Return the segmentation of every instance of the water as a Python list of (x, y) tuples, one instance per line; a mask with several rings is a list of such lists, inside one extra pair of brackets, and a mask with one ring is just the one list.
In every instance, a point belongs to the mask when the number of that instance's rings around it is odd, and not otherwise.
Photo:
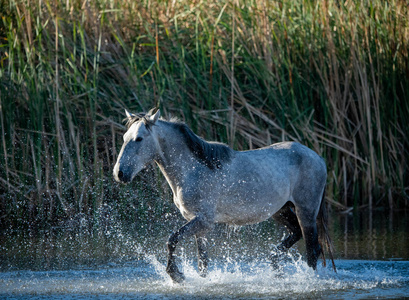
[(208, 277), (204, 279), (197, 275), (190, 261), (184, 261), (184, 270), (187, 278), (185, 283), (181, 285), (173, 284), (166, 274), (164, 264), (153, 259), (135, 262), (128, 265), (104, 265), (94, 269), (81, 269), (58, 271), (30, 271), (26, 270), (0, 273), (1, 296), (17, 299), (21, 299), (30, 296), (39, 299), (43, 299), (52, 297), (81, 299), (93, 297), (112, 299), (143, 299), (150, 298), (157, 299), (192, 298), (215, 299), (219, 298), (230, 299), (243, 299), (308, 298), (343, 299), (355, 298), (360, 299), (376, 298), (380, 296), (384, 298), (389, 297), (400, 299), (409, 295), (409, 262), (354, 261), (350, 260), (337, 260), (338, 273), (336, 274), (321, 267), (315, 272), (309, 269), (303, 261), (296, 261), (291, 264), (287, 264), (281, 272), (274, 272), (266, 263), (236, 263), (224, 265), (217, 265), (210, 270)]
[(276, 228), (269, 222), (254, 226), (237, 228), (219, 226), (209, 238), (210, 271), (207, 278), (201, 278), (196, 271), (194, 241), (183, 242), (180, 246), (180, 265), (186, 274), (186, 281), (181, 285), (172, 283), (165, 271), (166, 260), (165, 241), (172, 229), (178, 227), (173, 223), (161, 222), (137, 226), (131, 229), (125, 229), (117, 223), (113, 226), (99, 230), (57, 228), (51, 231), (33, 232), (9, 232), (0, 236), (0, 299), (24, 299), (28, 297), (35, 299), (190, 299), (278, 299), (286, 298), (335, 299), (374, 299), (378, 298), (401, 299), (409, 296), (409, 254), (408, 219), (405, 214), (386, 215), (382, 212), (372, 214), (350, 215), (334, 215), (332, 219), (332, 234), (337, 250), (337, 274), (319, 264), (317, 271), (310, 270), (302, 256), (304, 252), (302, 243), (298, 243), (298, 247), (291, 251), (279, 270), (273, 270), (267, 260), (269, 249), (280, 240), (284, 233), (282, 229)]

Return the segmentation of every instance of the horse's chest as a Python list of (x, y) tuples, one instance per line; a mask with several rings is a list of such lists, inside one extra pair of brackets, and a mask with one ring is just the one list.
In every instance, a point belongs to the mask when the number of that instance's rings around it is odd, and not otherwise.
[(174, 202), (177, 207), (185, 219), (189, 220), (195, 217), (195, 216), (200, 209), (199, 207), (200, 205), (199, 201), (197, 201), (197, 197), (195, 197), (185, 192), (181, 189), (179, 189), (174, 195)]

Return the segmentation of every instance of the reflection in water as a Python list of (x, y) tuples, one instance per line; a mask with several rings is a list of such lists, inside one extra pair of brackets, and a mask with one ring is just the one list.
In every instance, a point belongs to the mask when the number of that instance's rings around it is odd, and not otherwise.
[(409, 229), (408, 212), (393, 212), (375, 211), (371, 212), (367, 212), (353, 213), (344, 215), (342, 214), (333, 214), (331, 225), (332, 235), (337, 251), (337, 257), (341, 258), (358, 259), (374, 259), (379, 260), (392, 259), (397, 260), (401, 259), (405, 260), (409, 260)]
[[(159, 260), (166, 260), (166, 241), (171, 232), (179, 227), (184, 221), (179, 219), (175, 223), (169, 220), (140, 224), (124, 228), (120, 222), (110, 222), (109, 226), (104, 226), (91, 230), (85, 226), (66, 227), (37, 232), (27, 231), (7, 232), (0, 235), (0, 271), (24, 269), (37, 270), (67, 269), (77, 266), (93, 267), (101, 264), (123, 262), (137, 260), (149, 254), (157, 256)], [(332, 214), (330, 220), (330, 228), (336, 251), (336, 258), (341, 259), (398, 260), (409, 260), (409, 225), (407, 212), (392, 213), (384, 212), (363, 212), (352, 214)], [(249, 257), (267, 260), (272, 247), (277, 244), (287, 234), (285, 229), (276, 227), (271, 220), (257, 225), (234, 228), (225, 226), (218, 226), (214, 232), (209, 236), (209, 257), (230, 260), (244, 260)], [(193, 239), (181, 242), (181, 253), (190, 258), (195, 257), (195, 248)], [(301, 240), (296, 246), (300, 253), (304, 254), (304, 244)]]

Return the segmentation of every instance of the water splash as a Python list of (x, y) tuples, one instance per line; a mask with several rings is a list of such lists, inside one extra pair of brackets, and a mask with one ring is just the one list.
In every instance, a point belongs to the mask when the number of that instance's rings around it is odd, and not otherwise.
[(315, 272), (298, 256), (294, 256), (292, 261), (285, 262), (279, 270), (274, 270), (267, 262), (256, 260), (247, 262), (229, 261), (218, 262), (214, 259), (207, 278), (200, 277), (192, 260), (182, 259), (181, 266), (186, 276), (186, 281), (182, 284), (174, 284), (165, 272), (166, 264), (154, 255), (146, 255), (144, 259), (120, 265), (108, 265), (93, 269), (83, 269), (59, 271), (17, 271), (0, 273), (0, 297), (21, 298), (28, 296), (43, 298), (54, 296), (65, 298), (103, 297), (108, 298), (136, 298), (165, 299), (180, 298), (191, 299), (192, 297), (206, 299), (241, 299), (307, 298), (325, 297), (329, 299), (354, 297), (389, 296), (398, 297), (409, 293), (409, 262), (354, 261), (344, 260), (337, 260), (338, 274), (320, 265)]
[[(163, 228), (156, 224), (151, 228), (142, 227), (140, 223), (134, 228), (126, 230), (112, 216), (109, 223), (101, 225), (103, 230), (87, 233), (82, 231), (48, 233), (38, 238), (18, 235), (15, 240), (10, 238), (0, 248), (5, 254), (0, 262), (0, 299), (6, 298), (13, 299), (37, 298), (82, 299), (87, 298), (106, 299), (258, 299), (307, 298), (323, 298), (328, 299), (351, 298), (355, 299), (376, 297), (401, 298), (409, 296), (409, 261), (383, 261), (337, 260), (338, 273), (334, 273), (331, 269), (319, 266), (317, 271), (310, 270), (302, 256), (303, 250), (292, 249), (277, 269), (272, 268), (268, 260), (268, 253), (277, 242), (271, 238), (271, 228), (267, 229), (268, 235), (264, 236), (262, 230), (243, 228), (222, 228), (209, 239), (210, 268), (207, 279), (198, 275), (194, 258), (196, 254), (194, 241), (184, 241), (179, 248), (179, 263), (186, 276), (186, 280), (182, 285), (174, 284), (166, 273), (166, 239), (171, 232), (167, 223)], [(171, 226), (177, 229), (177, 223)]]

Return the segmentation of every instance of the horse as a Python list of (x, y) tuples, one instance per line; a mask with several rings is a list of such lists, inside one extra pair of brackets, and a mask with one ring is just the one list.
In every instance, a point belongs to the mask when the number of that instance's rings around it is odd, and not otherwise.
[(296, 142), (281, 142), (259, 149), (247, 151), (236, 151), (225, 144), (216, 142), (209, 142), (196, 135), (186, 124), (177, 120), (166, 120), (160, 117), (160, 110), (153, 109), (147, 113), (132, 114), (125, 110), (127, 123), (127, 130), (123, 137), (123, 144), (113, 170), (115, 181), (122, 183), (130, 183), (139, 172), (152, 162), (156, 162), (171, 188), (174, 202), (187, 223), (171, 235), (167, 243), (167, 273), (176, 284), (181, 282), (186, 278), (176, 264), (176, 246), (182, 239), (195, 236), (198, 256), (198, 269), (200, 276), (205, 277), (208, 269), (208, 259), (206, 243), (206, 235), (216, 224), (243, 225), (259, 223), (272, 217), (275, 221), (284, 225), (290, 233), (277, 247), (273, 260), (281, 259), (287, 250), (302, 238), (305, 239), (307, 263), (310, 268), (316, 269), (319, 256), (323, 254), (323, 265), (326, 260), (321, 246), (324, 242), (335, 270), (332, 245), (327, 226), (328, 219), (324, 198), (327, 175), (326, 165), (324, 161), (316, 152)]

